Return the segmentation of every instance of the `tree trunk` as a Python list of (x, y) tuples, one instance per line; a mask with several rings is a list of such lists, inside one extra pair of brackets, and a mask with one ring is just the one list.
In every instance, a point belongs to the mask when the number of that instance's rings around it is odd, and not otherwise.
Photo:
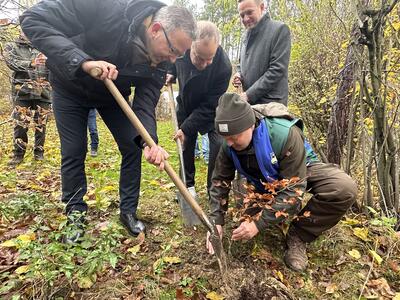
[[(364, 187), (364, 191), (361, 210), (367, 212), (366, 206), (373, 207), (372, 194), (372, 186), (371, 182), (372, 178), (372, 169), (375, 145), (375, 140), (372, 141), (370, 149), (367, 149), (367, 136), (366, 129), (364, 123), (365, 115), (365, 104), (362, 100), (360, 103), (360, 123), (362, 123), (361, 134), (362, 159), (363, 169)], [(360, 99), (363, 100), (363, 95), (365, 79), (365, 75), (362, 75), (360, 82)], [(369, 156), (367, 152), (367, 151), (369, 151)]]
[(392, 170), (397, 167), (396, 156), (396, 147), (394, 143), (393, 130), (388, 122), (387, 113), (385, 92), (382, 93), (383, 79), (383, 67), (382, 59), (384, 51), (384, 26), (386, 23), (386, 17), (400, 0), (393, 0), (390, 5), (385, 2), (379, 10), (363, 9), (364, 21), (361, 29), (363, 42), (368, 48), (369, 72), (372, 91), (370, 92), (366, 91), (367, 96), (370, 100), (370, 106), (373, 112), (374, 120), (374, 135), (376, 143), (376, 155), (375, 153), (376, 163), (378, 184), (380, 195), (380, 204), (382, 209), (389, 216), (393, 216), (397, 195), (398, 178), (396, 176), (396, 171)]
[[(357, 65), (354, 52), (354, 47), (353, 42), (348, 48), (344, 67), (340, 75), (339, 83), (334, 101), (333, 100), (331, 115), (328, 127), (327, 142), (327, 158), (329, 162), (340, 165), (341, 163), (343, 148), (346, 143), (348, 131), (348, 126), (349, 118), (353, 118), (355, 116), (350, 116), (350, 112), (353, 95), (353, 88), (355, 80), (354, 76)], [(351, 39), (354, 41), (358, 40), (359, 31), (356, 25), (352, 29)]]
[[(347, 143), (346, 141), (347, 147), (347, 151), (345, 167), (344, 169), (347, 174), (350, 174), (351, 170), (351, 163), (353, 159), (354, 155), (354, 133), (356, 121), (356, 112), (358, 109), (359, 104), (360, 100), (360, 96), (356, 98), (356, 93), (354, 92), (353, 91), (352, 98), (350, 105), (350, 113), (349, 111), (350, 116), (347, 137)], [(353, 90), (355, 90), (356, 85), (354, 81), (354, 86)]]

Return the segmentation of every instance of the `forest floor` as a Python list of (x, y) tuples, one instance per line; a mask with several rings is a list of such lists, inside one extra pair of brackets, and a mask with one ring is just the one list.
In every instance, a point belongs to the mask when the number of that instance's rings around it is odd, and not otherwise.
[[(275, 229), (259, 235), (254, 240), (244, 243), (230, 241), (229, 234), (235, 225), (229, 219), (224, 242), (229, 264), (228, 287), (222, 282), (216, 259), (205, 252), (205, 228), (187, 229), (182, 226), (179, 207), (175, 200), (175, 188), (165, 173), (144, 161), (142, 165), (142, 182), (138, 215), (146, 223), (147, 233), (136, 238), (129, 237), (118, 221), (118, 184), (120, 155), (115, 142), (102, 121), (98, 119), (100, 138), (99, 156), (94, 158), (87, 156), (86, 163), (88, 190), (86, 200), (89, 206), (88, 223), (84, 240), (75, 246), (65, 245), (60, 242), (62, 236), (68, 229), (60, 200), (60, 146), (53, 118), (48, 124), (45, 158), (43, 162), (36, 162), (33, 158), (31, 142), (23, 163), (16, 168), (7, 167), (12, 147), (12, 123), (1, 124), (0, 130), (0, 299), (196, 299), (400, 299), (400, 239), (396, 238), (392, 228), (393, 220), (379, 217), (378, 212), (368, 219), (362, 215), (348, 215), (335, 227), (309, 246), (308, 253), (310, 262), (309, 267), (303, 274), (290, 271), (283, 263), (284, 237), (280, 230)], [(178, 163), (170, 122), (164, 121), (158, 124), (160, 143), (171, 155), (171, 163), (177, 170)], [(205, 184), (207, 167), (203, 160), (197, 160), (196, 188), (203, 208), (208, 210)], [(0, 107), (0, 124), (10, 118), (10, 106), (4, 102)], [(28, 134), (32, 142), (32, 129)]]

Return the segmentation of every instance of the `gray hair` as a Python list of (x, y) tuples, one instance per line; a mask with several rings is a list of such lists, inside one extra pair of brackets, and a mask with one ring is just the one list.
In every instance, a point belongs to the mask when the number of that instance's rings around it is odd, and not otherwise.
[(220, 41), (220, 33), (216, 25), (210, 21), (198, 21), (197, 24), (196, 37), (196, 41), (205, 40), (203, 39), (214, 40), (218, 45)]
[(160, 22), (164, 28), (168, 33), (177, 29), (181, 30), (185, 33), (194, 41), (196, 37), (196, 24), (193, 16), (189, 10), (185, 8), (173, 5), (170, 6), (165, 6), (158, 10), (153, 19), (153, 22)]
[[(265, 1), (261, 0), (253, 0), (256, 4), (256, 5), (260, 5)], [(245, 0), (238, 0), (238, 3), (240, 3), (244, 1)]]

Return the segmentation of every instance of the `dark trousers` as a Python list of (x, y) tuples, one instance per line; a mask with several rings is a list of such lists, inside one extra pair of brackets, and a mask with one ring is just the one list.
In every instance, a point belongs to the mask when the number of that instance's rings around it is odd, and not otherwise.
[(97, 112), (96, 114), (96, 109), (91, 109), (89, 110), (88, 119), (88, 126), (90, 137), (91, 150), (96, 150), (98, 149), (99, 139), (97, 128), (96, 119)]
[(113, 99), (109, 98), (103, 100), (99, 99), (90, 99), (81, 95), (77, 96), (53, 86), (53, 107), (56, 123), (60, 138), (62, 159), (61, 164), (62, 194), (62, 200), (66, 205), (66, 210), (68, 214), (71, 210), (87, 211), (87, 204), (83, 201), (83, 197), (87, 191), (87, 186), (85, 170), (85, 159), (87, 151), (87, 136), (88, 116), (90, 108), (96, 108), (106, 125), (109, 129), (118, 145), (122, 157), (120, 173), (119, 189), (121, 213), (136, 213), (138, 202), (140, 186), (141, 168), (141, 150), (134, 141), (134, 128), (118, 105)]
[(335, 165), (331, 164), (318, 163), (312, 165), (307, 168), (307, 189), (313, 195), (299, 215), (302, 216), (304, 212), (311, 211), (311, 217), (303, 218), (292, 222), (291, 226), (304, 242), (310, 242), (317, 238), (321, 233), (337, 224), (356, 199), (357, 192), (357, 188), (356, 184), (351, 177)]
[[(194, 135), (185, 135), (185, 138), (183, 148), (183, 152), (185, 171), (186, 183), (187, 187), (191, 187), (195, 185), (195, 157), (194, 152), (198, 133)], [(207, 189), (211, 188), (211, 179), (213, 170), (214, 170), (216, 158), (222, 143), (222, 139), (214, 130), (209, 132), (208, 131), (209, 145), (209, 158), (207, 180)]]
[(48, 117), (48, 111), (50, 108), (50, 103), (39, 100), (16, 100), (14, 103), (13, 118), (15, 123), (14, 130), (14, 151), (13, 149), (14, 156), (24, 156), (28, 142), (28, 128), (31, 126), (30, 121), (33, 113), (34, 128), (35, 132), (34, 151), (35, 154), (42, 153), (44, 152), (44, 147), (46, 131), (46, 125)]

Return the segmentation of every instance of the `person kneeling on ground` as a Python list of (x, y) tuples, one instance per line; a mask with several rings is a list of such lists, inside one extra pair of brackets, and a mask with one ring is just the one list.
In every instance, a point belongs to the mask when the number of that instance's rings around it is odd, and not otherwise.
[[(233, 231), (232, 240), (250, 240), (260, 232), (267, 230), (270, 226), (278, 224), (284, 221), (286, 216), (302, 216), (292, 220), (286, 239), (287, 249), (284, 256), (284, 260), (288, 267), (296, 271), (304, 271), (308, 263), (306, 244), (313, 241), (326, 230), (336, 225), (356, 199), (357, 187), (354, 181), (344, 172), (335, 165), (320, 162), (311, 147), (304, 139), (302, 129), (302, 120), (292, 118), (283, 104), (273, 103), (251, 106), (236, 94), (226, 93), (220, 99), (216, 112), (215, 127), (217, 131), (225, 140), (218, 155), (212, 179), (212, 185), (210, 190), (211, 220), (215, 222), (221, 235), (223, 234), (224, 217), (228, 207), (230, 185), (235, 176), (236, 170), (246, 178), (255, 188), (255, 193), (268, 194), (263, 183), (273, 182), (284, 179), (291, 180), (298, 178), (290, 186), (277, 192), (269, 209), (263, 209), (258, 219), (243, 221), (238, 228)], [(302, 199), (306, 190), (314, 195), (302, 209)], [(214, 253), (207, 234), (207, 248), (210, 254)]]

